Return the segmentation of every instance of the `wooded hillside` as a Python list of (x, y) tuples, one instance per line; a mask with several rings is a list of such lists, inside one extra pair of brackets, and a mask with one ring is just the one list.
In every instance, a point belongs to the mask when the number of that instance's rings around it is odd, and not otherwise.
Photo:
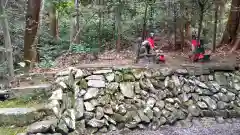
[(14, 72), (18, 72), (23, 67), (33, 69), (34, 67), (49, 68), (54, 67), (66, 59), (72, 66), (83, 61), (93, 61), (99, 59), (105, 59), (131, 58), (134, 51), (133, 46), (137, 44), (138, 37), (146, 38), (150, 32), (154, 32), (157, 38), (157, 45), (159, 49), (166, 52), (171, 51), (183, 51), (192, 46), (190, 42), (193, 34), (197, 35), (198, 39), (204, 40), (204, 46), (215, 52), (217, 47), (228, 45), (232, 48), (228, 51), (233, 52), (239, 48), (240, 40), (239, 36), (240, 28), (239, 8), (240, 4), (240, 0), (70, 0), (54, 0), (50, 1), (40, 0), (1, 0), (1, 16), (0, 47), (1, 55), (0, 59), (1, 63), (0, 68), (3, 74), (7, 73), (12, 77)]

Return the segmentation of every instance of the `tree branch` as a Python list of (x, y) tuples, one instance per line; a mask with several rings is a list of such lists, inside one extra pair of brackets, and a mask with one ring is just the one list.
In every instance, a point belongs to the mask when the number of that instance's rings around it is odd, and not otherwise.
[(6, 8), (8, 1), (9, 0), (6, 0), (4, 7), (5, 8)]

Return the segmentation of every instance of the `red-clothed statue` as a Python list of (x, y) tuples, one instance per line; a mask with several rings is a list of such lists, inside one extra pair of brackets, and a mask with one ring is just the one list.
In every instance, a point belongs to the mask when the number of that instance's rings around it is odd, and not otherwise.
[[(153, 53), (154, 49), (155, 49), (154, 34), (155, 33), (150, 33), (150, 37), (149, 37), (145, 40), (142, 42), (142, 46), (144, 46), (146, 50), (147, 54), (149, 54)], [(165, 62), (165, 58), (164, 55), (160, 55), (158, 59), (159, 61), (164, 62)]]

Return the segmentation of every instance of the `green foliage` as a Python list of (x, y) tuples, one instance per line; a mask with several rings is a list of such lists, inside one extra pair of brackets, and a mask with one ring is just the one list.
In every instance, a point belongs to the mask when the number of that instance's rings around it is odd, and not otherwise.
[(91, 52), (91, 47), (90, 49), (89, 44), (87, 44), (83, 42), (80, 44), (71, 44), (70, 49), (71, 52), (78, 53), (87, 53)]
[(74, 9), (74, 1), (72, 0), (71, 1), (67, 0), (60, 0), (60, 3), (59, 1), (55, 2), (56, 6), (56, 7), (58, 11), (67, 15), (71, 14), (71, 13)]
[(0, 127), (1, 134), (4, 135), (19, 135), (17, 134), (22, 133), (26, 132), (27, 127), (11, 127), (13, 126), (9, 127), (3, 126), (5, 127)]
[(35, 91), (34, 93), (28, 94), (23, 95), (19, 98), (14, 99), (0, 102), (0, 108), (4, 108), (21, 107), (35, 107), (33, 106), (37, 107), (37, 105), (38, 105), (45, 102), (45, 100), (49, 98), (49, 94), (48, 96), (47, 92), (43, 91)]
[[(190, 19), (193, 28), (197, 30), (199, 18), (199, 6), (197, 2), (199, 0), (184, 0), (168, 1), (162, 0), (158, 1), (154, 4), (151, 4), (151, 0), (111, 0), (105, 1), (104, 5), (99, 5), (99, 1), (87, 0), (80, 0), (80, 13), (81, 11), (80, 20), (80, 26), (81, 44), (70, 44), (70, 21), (72, 15), (75, 11), (75, 5), (74, 0), (53, 0), (51, 1), (46, 1), (46, 11), (53, 3), (57, 9), (59, 33), (59, 40), (55, 41), (49, 34), (49, 26), (43, 21), (38, 49), (41, 62), (38, 66), (43, 67), (51, 67), (55, 65), (54, 61), (59, 56), (68, 51), (75, 53), (88, 53), (96, 51), (101, 51), (106, 48), (114, 48), (117, 35), (117, 32), (115, 26), (116, 9), (120, 8), (121, 15), (122, 41), (126, 42), (129, 46), (133, 39), (141, 35), (142, 31), (144, 11), (146, 4), (150, 4), (147, 19), (147, 29), (151, 28), (149, 14), (151, 5), (154, 10), (153, 15), (153, 20), (154, 30), (160, 32), (167, 28), (167, 33), (173, 34), (174, 28), (173, 17), (174, 10), (173, 12), (174, 3), (177, 7), (179, 15), (177, 18), (177, 23), (184, 16), (185, 20)], [(20, 6), (24, 4), (17, 3), (16, 7), (8, 5), (7, 13), (9, 18), (9, 24), (14, 52), (15, 63), (22, 61), (23, 55), (25, 14), (19, 14), (24, 12), (24, 8)], [(213, 27), (213, 23), (212, 7), (208, 8), (204, 16), (203, 29), (203, 35), (207, 43), (212, 43)], [(183, 2), (184, 8), (189, 9), (186, 11), (180, 11), (179, 2)], [(226, 22), (228, 14), (226, 13), (222, 20)], [(104, 20), (101, 24), (101, 30), (99, 30), (99, 20)], [(207, 5), (211, 5), (212, 0), (208, 1), (205, 0)], [(102, 18), (97, 17), (100, 10), (102, 13)], [(4, 65), (0, 64), (0, 69), (4, 69)], [(218, 30), (219, 39), (222, 31)], [(4, 44), (0, 40), (0, 45)], [(166, 36), (164, 32), (162, 36)]]
[(49, 68), (55, 66), (54, 60), (59, 56), (65, 52), (68, 48), (69, 41), (64, 41), (60, 40), (58, 41), (54, 41), (50, 40), (50, 41), (46, 39), (40, 39), (44, 42), (41, 43), (47, 43), (43, 45), (39, 48), (40, 60), (41, 62), (39, 63), (39, 67), (45, 68)]
[(50, 68), (55, 66), (55, 62), (50, 58), (45, 58), (47, 59), (41, 59), (41, 61), (38, 65), (39, 67), (44, 68)]
[(93, 0), (79, 0), (82, 5), (85, 6), (86, 6), (92, 3)]

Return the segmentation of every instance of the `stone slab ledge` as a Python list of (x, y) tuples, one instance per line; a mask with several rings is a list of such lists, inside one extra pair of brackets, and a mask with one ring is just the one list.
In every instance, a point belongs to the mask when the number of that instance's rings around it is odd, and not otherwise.
[(0, 126), (13, 126), (11, 125), (20, 126), (24, 126), (30, 124), (39, 120), (43, 118), (48, 115), (49, 115), (50, 111), (46, 109), (28, 108), (0, 108)]

